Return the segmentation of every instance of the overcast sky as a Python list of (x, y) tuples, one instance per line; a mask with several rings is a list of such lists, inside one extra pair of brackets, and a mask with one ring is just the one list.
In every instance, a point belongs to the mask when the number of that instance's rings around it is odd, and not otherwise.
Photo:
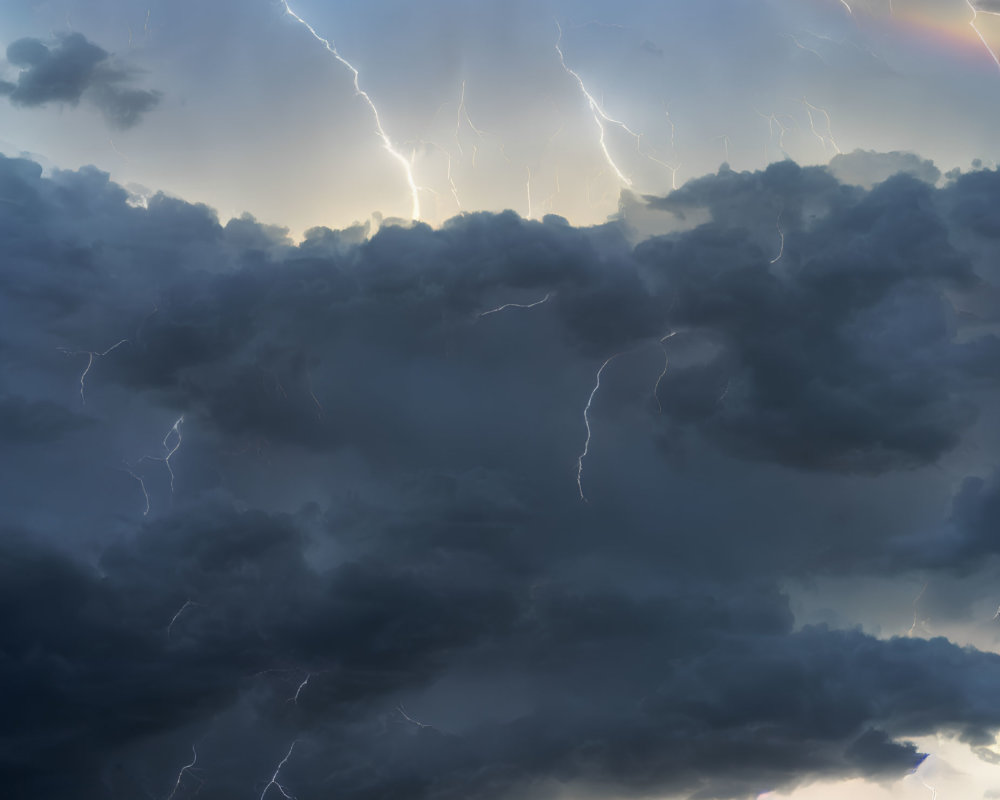
[(142, 4), (93, 0), (7, 4), (0, 20), (0, 612), (0, 794), (19, 800), (239, 799), (574, 800), (1000, 798), (1000, 175), (998, 171), (1000, 6), (984, 2), (541, 2), (331, 3), (255, 0)]

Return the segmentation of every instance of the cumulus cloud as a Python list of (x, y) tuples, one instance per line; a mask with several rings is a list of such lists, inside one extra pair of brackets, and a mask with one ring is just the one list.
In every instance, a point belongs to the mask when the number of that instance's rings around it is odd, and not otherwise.
[(870, 188), (894, 175), (901, 173), (910, 175), (929, 184), (936, 184), (941, 179), (941, 172), (932, 162), (913, 153), (895, 151), (886, 153), (856, 149), (850, 153), (838, 154), (830, 160), (829, 169), (840, 181)]
[(110, 54), (77, 32), (60, 37), (52, 47), (37, 39), (25, 38), (11, 43), (7, 49), (7, 61), (20, 70), (16, 82), (0, 81), (0, 93), (8, 96), (13, 104), (24, 107), (35, 107), (53, 103), (78, 104), (82, 98), (97, 107), (112, 126), (123, 129), (135, 126), (144, 114), (156, 106), (161, 96), (159, 92), (129, 87), (137, 75), (135, 70), (115, 62)]
[[(0, 160), (0, 223), (7, 259), (0, 281), (2, 416), (5, 527), (0, 538), (0, 760), (12, 797), (74, 797), (229, 796), (260, 792), (291, 747), (279, 779), (296, 797), (543, 798), (558, 791), (744, 797), (821, 776), (900, 776), (921, 761), (912, 738), (946, 730), (979, 747), (1000, 727), (1000, 658), (936, 640), (877, 640), (860, 632), (796, 627), (780, 581), (823, 565), (832, 549), (860, 560), (895, 544), (909, 512), (885, 486), (905, 481), (959, 444), (997, 384), (985, 361), (992, 340), (951, 313), (948, 297), (986, 280), (954, 239), (965, 192), (998, 191), (996, 172), (938, 189), (903, 174), (869, 191), (788, 162), (759, 173), (721, 172), (647, 203), (652, 212), (708, 220), (692, 229), (630, 245), (626, 220), (581, 230), (556, 217), (527, 222), (512, 213), (463, 215), (444, 226), (311, 231), (300, 245), (246, 216), (222, 225), (211, 209), (156, 194), (144, 209), (128, 205), (128, 193), (93, 168), (44, 177), (31, 161)], [(953, 517), (970, 542), (988, 534), (994, 489), (974, 483), (963, 489)], [(835, 516), (844, 506), (870, 511), (852, 526)], [(588, 397), (589, 449), (577, 489)], [(876, 488), (859, 500), (858, 472)], [(197, 768), (177, 776), (196, 748)]]

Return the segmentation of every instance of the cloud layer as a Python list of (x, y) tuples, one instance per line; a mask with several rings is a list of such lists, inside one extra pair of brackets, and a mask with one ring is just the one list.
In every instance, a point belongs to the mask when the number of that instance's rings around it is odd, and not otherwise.
[[(997, 172), (968, 174), (940, 188), (900, 174), (868, 190), (840, 183), (829, 171), (782, 162), (758, 173), (719, 172), (646, 206), (690, 229), (630, 245), (628, 218), (581, 230), (556, 217), (530, 223), (512, 213), (459, 216), (441, 228), (313, 229), (299, 246), (248, 217), (220, 224), (212, 210), (157, 194), (144, 207), (92, 168), (44, 177), (35, 163), (0, 160), (0, 232), (8, 246), (0, 287), (0, 432), (5, 522), (0, 544), (0, 771), (13, 798), (278, 795), (276, 781), (297, 797), (489, 798), (583, 794), (743, 797), (821, 776), (901, 776), (922, 758), (907, 739), (944, 730), (980, 746), (1000, 727), (1000, 658), (935, 639), (875, 639), (860, 632), (796, 627), (780, 581), (864, 563), (875, 570), (906, 541), (907, 563), (945, 568), (988, 551), (996, 489), (970, 478), (953, 502), (960, 547), (911, 538), (919, 515), (948, 516), (950, 486), (920, 495), (938, 463), (984, 426), (997, 388), (991, 262), (997, 236), (980, 209), (1000, 192)], [(954, 310), (973, 302), (975, 325)]]

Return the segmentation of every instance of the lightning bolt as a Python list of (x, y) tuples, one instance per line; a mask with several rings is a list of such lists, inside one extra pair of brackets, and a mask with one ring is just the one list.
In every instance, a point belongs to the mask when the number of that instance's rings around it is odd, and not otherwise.
[(313, 673), (307, 673), (305, 678), (301, 681), (296, 690), (293, 697), (288, 700), (296, 705), (297, 705), (301, 693), (309, 683)]
[(670, 139), (672, 152), (676, 150), (676, 128), (671, 116), (669, 110), (665, 109), (665, 117), (670, 130)]
[(125, 471), (138, 482), (143, 493), (145, 501), (145, 509), (142, 516), (148, 516), (150, 509), (150, 498), (142, 476), (137, 474), (131, 466), (125, 461)]
[(421, 722), (410, 717), (405, 710), (402, 704), (397, 706), (397, 711), (405, 721), (420, 729), (426, 728), (433, 729), (433, 726)]
[(819, 52), (802, 44), (794, 35), (788, 34), (789, 37), (797, 48), (814, 55), (824, 64), (828, 66), (827, 62)]
[[(473, 123), (467, 109), (465, 101), (466, 83), (463, 79), (461, 86), (459, 103), (457, 108), (456, 119), (455, 138), (460, 154), (464, 155), (464, 151), (461, 144), (460, 135), (463, 119), (468, 126), (476, 135), (480, 141), (484, 140), (486, 134)], [(473, 149), (472, 166), (475, 168), (476, 157), (478, 153), (478, 145), (474, 144)]]
[(580, 75), (567, 65), (561, 48), (562, 32), (561, 26), (556, 22), (559, 34), (555, 47), (561, 66), (576, 82), (587, 101), (588, 105), (599, 131), (599, 145), (606, 161), (621, 183), (628, 187), (632, 187), (632, 182), (621, 170), (617, 165), (609, 152), (606, 141), (606, 124), (614, 125), (625, 131), (638, 141), (638, 135), (623, 122), (609, 116), (587, 89)]
[(724, 159), (727, 164), (730, 158), (730, 138), (725, 133), (720, 135), (713, 138), (716, 139), (721, 139), (723, 143), (724, 153)]
[(68, 356), (79, 355), (87, 355), (88, 359), (85, 367), (79, 378), (80, 390), (82, 405), (86, 406), (85, 393), (85, 384), (87, 376), (93, 365), (95, 359), (106, 356), (124, 344), (131, 342), (127, 339), (122, 339), (114, 344), (103, 352), (91, 351), (72, 351), (66, 348), (57, 348), (62, 352)]
[(500, 306), (480, 313), (477, 318), (480, 318), (503, 311), (510, 308), (529, 309), (545, 303), (549, 301), (553, 294), (552, 292), (548, 292), (542, 299), (528, 304), (508, 303)]
[(600, 387), (602, 373), (609, 363), (621, 354), (616, 353), (605, 360), (596, 373), (595, 384), (588, 398), (583, 414), (586, 431), (586, 437), (583, 450), (578, 458), (577, 471), (577, 484), (581, 500), (585, 502), (589, 502), (586, 497), (582, 485), (582, 480), (584, 461), (588, 455), (592, 434), (589, 416), (590, 411), (593, 400)]
[(270, 779), (259, 796), (259, 800), (263, 800), (271, 787), (275, 787), (287, 800), (294, 800), (294, 796), (290, 794), (282, 784), (278, 782), (279, 774), (290, 758), (297, 741), (293, 741), (284, 758), (280, 761)]
[(311, 377), (311, 373), (307, 370), (306, 375), (308, 392), (317, 410), (317, 418), (321, 421), (325, 415), (325, 410), (315, 394)]
[(990, 46), (985, 37), (979, 29), (976, 22), (980, 13), (996, 16), (1000, 16), (1000, 12), (996, 12), (980, 11), (971, 0), (965, 1), (973, 16), (969, 23), (970, 26), (975, 33), (994, 62), (998, 69), (1000, 69), (1000, 58), (997, 54)]
[(172, 617), (166, 629), (167, 638), (169, 639), (172, 633), (172, 629), (174, 625), (183, 613), (188, 609), (200, 605), (189, 598)]
[(908, 638), (915, 635), (919, 620), (918, 617), (918, 606), (921, 599), (926, 591), (928, 584), (926, 581), (921, 590), (914, 600), (913, 603), (913, 621), (907, 633)]
[[(805, 107), (810, 126), (811, 131), (823, 146), (826, 153), (827, 143), (831, 145), (836, 154), (840, 154), (842, 152), (832, 134), (832, 123), (830, 115), (828, 111), (813, 105), (804, 98), (801, 101)], [(820, 133), (815, 126), (815, 121), (813, 115), (814, 111), (822, 114), (825, 120), (826, 130), (825, 134)]]
[(781, 259), (783, 255), (785, 242), (785, 236), (781, 226), (781, 213), (779, 213), (776, 224), (776, 228), (780, 238), (780, 244), (778, 253), (769, 263), (773, 265)]
[(788, 155), (785, 149), (784, 139), (789, 129), (780, 121), (779, 117), (773, 113), (766, 115), (755, 109), (757, 114), (768, 123), (769, 134), (768, 141), (764, 146), (764, 157), (766, 162), (769, 158), (768, 153), (768, 145), (774, 137), (775, 126), (778, 130), (778, 146), (784, 156)]
[(355, 94), (363, 99), (370, 109), (375, 123), (376, 133), (382, 143), (384, 149), (398, 162), (404, 173), (410, 191), (412, 203), (412, 220), (420, 220), (420, 209), (419, 188), (416, 183), (410, 161), (397, 150), (383, 127), (378, 109), (368, 93), (361, 88), (359, 70), (343, 57), (329, 40), (321, 36), (309, 23), (292, 11), (286, 0), (280, 0), (285, 12), (308, 30), (313, 37), (324, 46), (329, 53), (352, 73)]
[(197, 776), (194, 776), (192, 771), (196, 765), (198, 757), (195, 746), (191, 746), (193, 757), (191, 762), (183, 766), (179, 772), (174, 786), (167, 800), (172, 800), (175, 796), (180, 788), (185, 775), (189, 773), (198, 780)]
[(662, 406), (659, 399), (658, 393), (660, 385), (667, 372), (669, 363), (669, 359), (666, 347), (663, 346), (663, 343), (677, 334), (676, 330), (671, 332), (659, 339), (659, 343), (664, 355), (664, 366), (654, 385), (653, 394), (655, 400), (656, 400), (659, 412), (662, 414)]
[[(163, 462), (166, 466), (170, 477), (170, 482), (171, 494), (173, 494), (174, 488), (174, 473), (171, 465), (170, 460), (180, 447), (182, 442), (180, 427), (184, 420), (183, 414), (174, 423), (163, 439), (163, 445), (166, 452)], [(171, 435), (174, 435), (176, 441), (172, 448), (168, 443), (171, 439)]]

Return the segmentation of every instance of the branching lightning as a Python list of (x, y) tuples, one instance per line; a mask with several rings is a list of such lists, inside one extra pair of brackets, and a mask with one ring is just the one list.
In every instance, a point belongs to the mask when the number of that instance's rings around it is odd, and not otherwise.
[(352, 72), (355, 94), (362, 98), (369, 107), (374, 119), (376, 132), (384, 148), (400, 165), (403, 170), (410, 190), (412, 203), (412, 220), (420, 220), (420, 209), (419, 188), (415, 181), (412, 165), (408, 159), (396, 149), (382, 124), (379, 111), (368, 93), (361, 88), (359, 70), (343, 57), (332, 43), (320, 35), (309, 23), (292, 11), (286, 0), (280, 0), (286, 13), (306, 28), (315, 39), (319, 42), (343, 65)]
[(132, 467), (125, 461), (125, 471), (134, 479), (138, 482), (143, 493), (145, 501), (145, 508), (142, 516), (148, 516), (151, 507), (149, 494), (144, 481), (143, 477), (136, 473)]
[(768, 141), (764, 146), (764, 155), (765, 161), (769, 161), (768, 148), (768, 144), (774, 139), (775, 128), (778, 128), (778, 146), (784, 156), (788, 155), (785, 149), (785, 136), (790, 128), (783, 124), (777, 115), (773, 113), (766, 115), (755, 109), (756, 113), (767, 122), (769, 133)]
[(922, 785), (928, 790), (932, 793), (931, 800), (937, 800), (937, 791), (935, 788), (924, 781), (922, 777), (916, 776)]
[(191, 762), (183, 766), (179, 772), (174, 786), (167, 800), (173, 800), (180, 788), (186, 774), (190, 774), (194, 779), (199, 781), (199, 787), (203, 782), (193, 773), (198, 757), (195, 746), (191, 746), (193, 757)]
[(965, 1), (973, 16), (969, 23), (970, 26), (975, 33), (994, 62), (998, 69), (1000, 69), (1000, 58), (990, 45), (976, 24), (978, 17), (980, 13), (996, 16), (1000, 16), (1000, 12), (996, 12), (982, 11), (975, 6), (972, 0)]
[(480, 318), (500, 312), (510, 308), (529, 309), (543, 304), (549, 301), (553, 294), (552, 292), (548, 292), (542, 299), (528, 304), (508, 303), (500, 306), (480, 313), (477, 318)]
[[(163, 444), (166, 454), (163, 461), (167, 468), (170, 478), (171, 495), (174, 489), (174, 473), (170, 461), (173, 456), (181, 446), (182, 438), (180, 430), (180, 426), (184, 420), (183, 414), (175, 422), (171, 428), (164, 437)], [(169, 444), (172, 434), (176, 440), (172, 448)]]
[[(815, 137), (819, 140), (824, 149), (825, 154), (828, 145), (831, 146), (835, 154), (841, 154), (841, 150), (833, 136), (832, 131), (832, 123), (830, 115), (828, 111), (822, 108), (812, 105), (803, 97), (801, 101), (805, 107), (811, 131)], [(824, 116), (826, 132), (822, 134), (816, 127), (813, 112), (816, 112)]]
[[(461, 144), (460, 135), (463, 119), (469, 127), (481, 141), (485, 138), (485, 132), (478, 128), (472, 121), (467, 109), (465, 101), (466, 82), (463, 80), (461, 87), (459, 103), (457, 108), (456, 119), (455, 138), (460, 154), (464, 155), (464, 151)], [(478, 144), (473, 144), (472, 166), (475, 168), (478, 151)]]
[(95, 359), (106, 356), (121, 346), (131, 342), (127, 339), (122, 339), (114, 344), (103, 352), (91, 351), (72, 351), (66, 348), (59, 348), (59, 350), (68, 356), (79, 355), (88, 355), (88, 360), (84, 369), (79, 378), (80, 392), (82, 405), (86, 406), (85, 391), (85, 384), (87, 376), (93, 365)]
[(588, 454), (592, 435), (589, 416), (590, 411), (593, 400), (600, 387), (601, 377), (603, 371), (611, 361), (621, 354), (616, 353), (605, 360), (597, 371), (595, 379), (595, 384), (588, 398), (583, 414), (586, 431), (586, 437), (583, 450), (578, 458), (577, 471), (577, 484), (581, 500), (588, 502), (582, 487), (582, 478), (584, 461)]
[(259, 800), (263, 800), (272, 786), (278, 790), (286, 800), (294, 800), (294, 796), (289, 794), (287, 790), (278, 780), (281, 771), (288, 761), (292, 754), (297, 741), (293, 741), (284, 758), (280, 761), (270, 779), (259, 796)]
[(587, 101), (589, 107), (599, 131), (599, 145), (606, 161), (621, 183), (628, 187), (632, 187), (632, 182), (621, 170), (617, 165), (609, 152), (606, 141), (606, 124), (614, 125), (625, 131), (638, 141), (638, 135), (623, 122), (613, 118), (607, 114), (600, 104), (587, 89), (580, 75), (567, 65), (561, 48), (562, 34), (562, 27), (556, 22), (559, 34), (555, 47), (562, 67), (576, 82)]

